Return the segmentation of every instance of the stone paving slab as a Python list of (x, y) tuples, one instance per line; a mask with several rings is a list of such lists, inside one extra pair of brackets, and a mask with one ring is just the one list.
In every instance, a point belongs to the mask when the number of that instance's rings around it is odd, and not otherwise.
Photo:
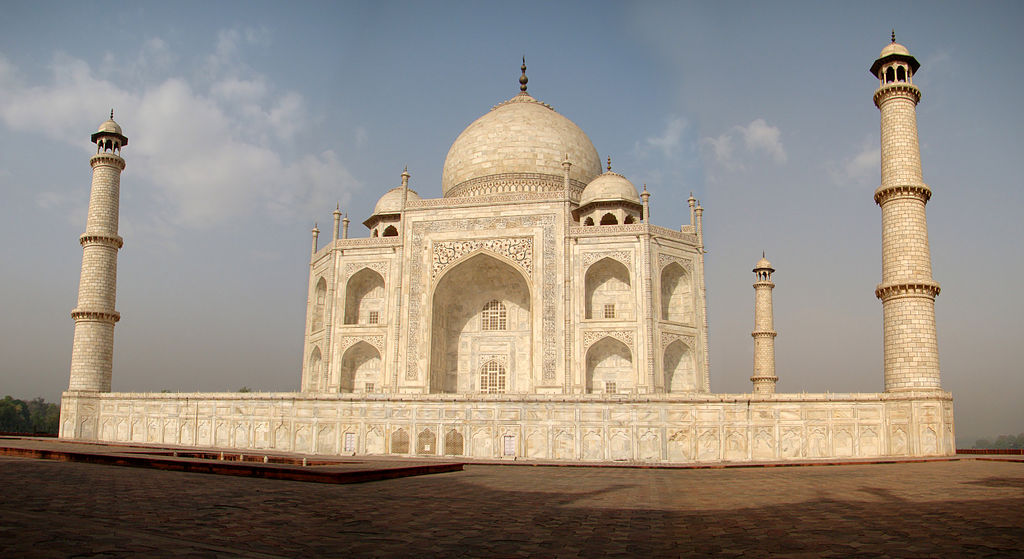
[(809, 468), (669, 469), (510, 467), (495, 465), (467, 465), (464, 471), (353, 485), (327, 485), (17, 458), (0, 457), (0, 557), (475, 557), (488, 556), (590, 557), (623, 556), (664, 557), (1011, 557), (1024, 555), (1024, 463), (970, 460)]
[(254, 477), (283, 480), (325, 483), (358, 483), (418, 475), (423, 475), (462, 470), (462, 464), (457, 462), (327, 458), (285, 454), (246, 454), (236, 451), (170, 448), (153, 446), (88, 443), (32, 438), (0, 437), (0, 455), (7, 456), (158, 469), (185, 472)]

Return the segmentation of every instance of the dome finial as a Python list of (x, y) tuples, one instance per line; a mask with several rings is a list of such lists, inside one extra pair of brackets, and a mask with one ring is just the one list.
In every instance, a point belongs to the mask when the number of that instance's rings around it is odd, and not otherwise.
[(114, 116), (114, 109), (112, 108), (110, 112), (110, 119), (113, 120)]
[(526, 72), (527, 67), (525, 61), (525, 54), (522, 59), (522, 63), (521, 70), (522, 73), (519, 79), (520, 85), (520, 89), (522, 93), (526, 93), (527, 89), (528, 78)]
[(612, 169), (611, 158), (609, 155), (607, 158), (607, 170), (609, 173)]
[(893, 27), (891, 34), (891, 42), (893, 43), (897, 42), (895, 40), (895, 31)]

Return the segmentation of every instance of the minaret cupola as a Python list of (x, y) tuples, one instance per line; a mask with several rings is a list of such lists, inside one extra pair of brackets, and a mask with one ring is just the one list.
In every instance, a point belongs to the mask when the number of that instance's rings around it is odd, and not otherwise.
[(921, 65), (910, 53), (908, 49), (895, 41), (895, 34), (894, 29), (891, 35), (891, 43), (882, 49), (878, 59), (873, 63), (870, 69), (871, 74), (878, 78), (880, 86), (893, 83), (912, 83), (912, 77)]
[(91, 141), (97, 145), (97, 153), (111, 153), (119, 155), (121, 148), (127, 145), (128, 141), (127, 137), (123, 135), (121, 127), (113, 120), (114, 112), (111, 108), (110, 118), (101, 124), (97, 131), (91, 135)]

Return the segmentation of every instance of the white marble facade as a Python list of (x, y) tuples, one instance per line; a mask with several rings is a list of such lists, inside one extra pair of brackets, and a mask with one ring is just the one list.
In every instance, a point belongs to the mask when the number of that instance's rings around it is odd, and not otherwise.
[(672, 229), (651, 224), (648, 192), (602, 164), (587, 135), (572, 122), (526, 92), (525, 64), (520, 93), (474, 121), (453, 143), (444, 165), (440, 198), (424, 198), (410, 186), (410, 173), (401, 173), (401, 185), (385, 192), (366, 221), (367, 236), (353, 238), (336, 210), (331, 239), (320, 246), (314, 230), (299, 392), (240, 394), (128, 394), (77, 390), (64, 393), (60, 436), (67, 438), (325, 454), (454, 456), (583, 461), (688, 462), (782, 460), (816, 458), (945, 455), (954, 453), (952, 395), (937, 388), (898, 390), (876, 394), (711, 394), (703, 260), (702, 207), (690, 196), (687, 222)]

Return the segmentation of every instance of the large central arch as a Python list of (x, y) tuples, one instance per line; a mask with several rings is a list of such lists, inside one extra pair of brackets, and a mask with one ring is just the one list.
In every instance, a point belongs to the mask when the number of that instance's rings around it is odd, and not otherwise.
[[(525, 392), (529, 390), (532, 367), (532, 344), (531, 291), (527, 280), (517, 268), (500, 258), (481, 251), (448, 269), (436, 285), (432, 298), (429, 389), (431, 393), (478, 393)], [(494, 385), (499, 368), (504, 370), (501, 385)]]

